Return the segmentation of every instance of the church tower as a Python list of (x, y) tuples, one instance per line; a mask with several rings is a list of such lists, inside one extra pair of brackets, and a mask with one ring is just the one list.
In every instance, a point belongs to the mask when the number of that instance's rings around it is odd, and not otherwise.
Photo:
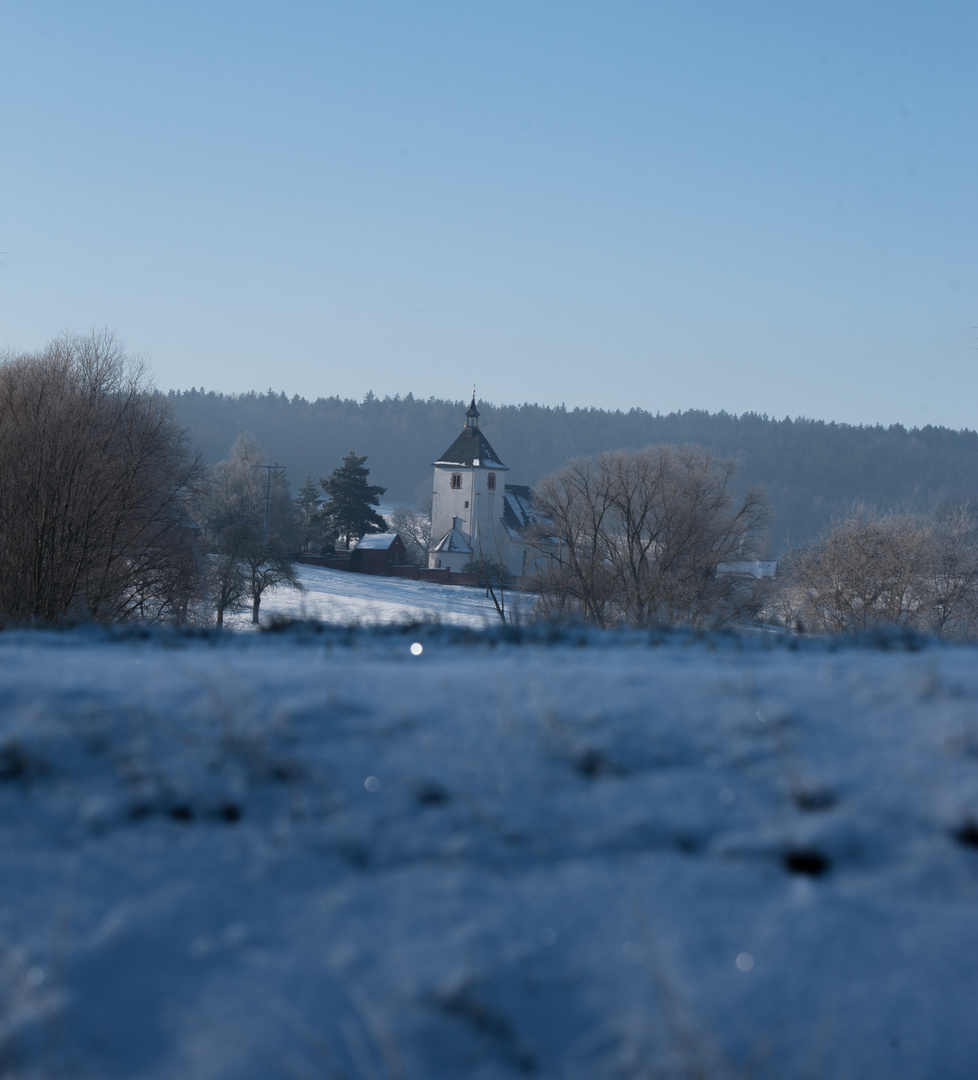
[(444, 454), (434, 464), (434, 484), (432, 498), (432, 538), (435, 542), (429, 556), (429, 567), (459, 570), (467, 563), (481, 559), (499, 561), (498, 548), (507, 541), (501, 522), (504, 509), (504, 473), (509, 470), (498, 458), (479, 426), (479, 415), (474, 392), (463, 430)]

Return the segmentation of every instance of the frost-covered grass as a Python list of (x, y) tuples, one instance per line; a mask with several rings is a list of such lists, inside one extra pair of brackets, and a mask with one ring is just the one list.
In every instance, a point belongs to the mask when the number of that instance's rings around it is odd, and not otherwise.
[(410, 632), (295, 629), (281, 634), (211, 636), (21, 633), (0, 635), (0, 1075), (27, 1078), (387, 1078), (866, 1077), (973, 1077), (978, 1056), (978, 966), (978, 654), (974, 649), (895, 639), (848, 645), (669, 636), (521, 633), (428, 627)]

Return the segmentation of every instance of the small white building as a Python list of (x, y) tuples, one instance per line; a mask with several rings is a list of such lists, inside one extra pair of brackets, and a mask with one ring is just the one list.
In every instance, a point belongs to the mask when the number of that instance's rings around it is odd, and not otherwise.
[(532, 491), (527, 487), (504, 484), (505, 473), (509, 471), (492, 448), (479, 426), (479, 414), (473, 394), (464, 429), (444, 454), (434, 464), (434, 483), (432, 497), (432, 538), (437, 538), (429, 554), (429, 567), (460, 571), (468, 563), (501, 564), (514, 578), (524, 575), (534, 562), (532, 548), (524, 538), (535, 521), (532, 509)]

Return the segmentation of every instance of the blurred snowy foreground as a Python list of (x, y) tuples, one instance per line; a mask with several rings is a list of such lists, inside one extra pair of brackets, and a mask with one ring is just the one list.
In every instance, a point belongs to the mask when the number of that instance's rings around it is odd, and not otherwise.
[(896, 640), (841, 646), (682, 636), (559, 634), (425, 627), (408, 631), (295, 629), (277, 634), (209, 636), (7, 633), (0, 637), (0, 1075), (19, 1078), (457, 1080), (464, 1078), (814, 1077), (973, 1078), (978, 1065), (978, 668), (975, 649)]

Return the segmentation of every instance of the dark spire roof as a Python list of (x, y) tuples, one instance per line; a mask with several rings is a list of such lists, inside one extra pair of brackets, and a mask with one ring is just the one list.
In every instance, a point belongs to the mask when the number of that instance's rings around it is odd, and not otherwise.
[(476, 407), (474, 392), (472, 402), (466, 413), (466, 425), (460, 434), (449, 448), (434, 465), (452, 465), (470, 467), (474, 466), (492, 468), (499, 470), (507, 470), (479, 428), (478, 423), (479, 412)]

